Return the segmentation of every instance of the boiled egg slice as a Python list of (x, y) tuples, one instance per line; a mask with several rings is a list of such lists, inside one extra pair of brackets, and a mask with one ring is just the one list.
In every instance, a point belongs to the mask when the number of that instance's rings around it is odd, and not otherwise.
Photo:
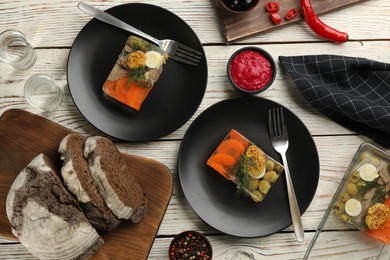
[(358, 168), (359, 176), (365, 181), (369, 182), (373, 181), (377, 178), (379, 177), (378, 171), (376, 167), (373, 165), (369, 163), (365, 163)]
[(164, 61), (164, 56), (159, 53), (155, 51), (149, 51), (147, 52), (146, 53), (146, 58), (145, 65), (148, 67), (153, 69), (156, 68), (160, 67), (163, 63)]
[(259, 179), (263, 177), (265, 175), (266, 171), (265, 167), (260, 168), (262, 169), (254, 169), (253, 171), (249, 171), (249, 175), (254, 179)]
[(361, 213), (362, 209), (362, 205), (358, 200), (354, 199), (349, 199), (345, 204), (345, 212), (349, 215), (353, 217), (355, 217), (357, 216)]

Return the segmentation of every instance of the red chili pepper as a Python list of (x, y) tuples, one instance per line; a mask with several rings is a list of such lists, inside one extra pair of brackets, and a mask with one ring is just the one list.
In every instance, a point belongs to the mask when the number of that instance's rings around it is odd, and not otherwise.
[(296, 8), (292, 8), (288, 10), (285, 16), (286, 21), (287, 20), (290, 20), (296, 17), (298, 13), (298, 10)]
[(273, 12), (277, 12), (278, 11), (280, 6), (279, 3), (275, 2), (268, 2), (266, 5), (266, 10), (271, 13)]
[(282, 20), (281, 19), (281, 18), (277, 12), (272, 12), (271, 14), (270, 12), (270, 17), (273, 23), (277, 25), (278, 24), (280, 24)]
[(331, 40), (331, 41), (339, 43), (346, 42), (348, 38), (348, 34), (344, 32), (339, 31), (323, 23), (317, 16), (312, 7), (310, 0), (300, 0), (303, 15), (305, 20), (307, 24), (312, 30), (314, 32), (321, 37)]

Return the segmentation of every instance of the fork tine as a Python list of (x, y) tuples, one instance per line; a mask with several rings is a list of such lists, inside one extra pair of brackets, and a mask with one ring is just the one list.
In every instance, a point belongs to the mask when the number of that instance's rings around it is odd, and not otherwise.
[(281, 129), (281, 133), (282, 135), (287, 137), (288, 134), (285, 121), (283, 110), (284, 109), (280, 108), (280, 115)]
[(195, 66), (199, 64), (198, 63), (182, 58), (176, 55), (170, 55), (168, 56), (172, 59), (186, 64)]
[(276, 137), (287, 136), (287, 130), (286, 128), (283, 110), (280, 106), (280, 108), (275, 108), (269, 109), (269, 125), (270, 133), (272, 137)]
[(172, 59), (175, 59), (182, 62), (193, 65), (197, 65), (200, 62), (201, 56), (197, 54), (191, 52), (186, 49), (183, 49), (183, 46), (186, 48), (190, 48), (181, 44), (176, 44), (174, 48), (173, 53), (170, 55)]
[(283, 125), (281, 113), (281, 108), (276, 108), (276, 118), (277, 126), (278, 136), (283, 136), (283, 128), (282, 124)]
[(198, 56), (202, 56), (202, 53), (194, 49), (189, 47), (186, 45), (176, 42), (177, 43), (177, 47), (181, 49), (185, 50), (193, 54)]
[(189, 52), (178, 49), (175, 49), (174, 53), (173, 54), (174, 56), (178, 56), (185, 59), (192, 61), (196, 63), (200, 63), (199, 62), (201, 58), (202, 57), (196, 56), (192, 56)]
[(279, 118), (278, 115), (278, 108), (274, 108), (273, 110), (272, 108), (273, 116), (273, 121), (274, 133), (274, 137), (276, 137), (280, 136)]
[(182, 49), (179, 47), (177, 47), (174, 52), (176, 53), (174, 54), (180, 55), (187, 58), (195, 61), (199, 61), (201, 58), (201, 56), (190, 52), (184, 49)]
[(269, 129), (271, 138), (275, 136), (273, 124), (274, 123), (273, 116), (273, 109), (269, 109)]

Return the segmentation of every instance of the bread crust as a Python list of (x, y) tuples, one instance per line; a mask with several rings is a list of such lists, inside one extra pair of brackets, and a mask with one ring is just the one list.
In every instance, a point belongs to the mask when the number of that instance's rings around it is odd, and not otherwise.
[(141, 221), (147, 209), (147, 197), (143, 190), (131, 173), (127, 166), (126, 162), (122, 155), (115, 145), (107, 138), (103, 137), (88, 137), (85, 143), (84, 151), (84, 155), (87, 159), (91, 175), (101, 196), (110, 210), (120, 219), (131, 219), (134, 223)]
[(86, 259), (99, 250), (103, 243), (102, 239), (86, 218), (78, 204), (68, 192), (62, 184), (60, 179), (54, 168), (53, 164), (46, 155), (40, 154), (29, 163), (26, 168), (22, 170), (15, 180), (11, 187), (7, 197), (7, 215), (12, 227), (13, 234), (18, 237), (21, 243), (34, 255), (42, 259)]
[(84, 145), (86, 138), (76, 133), (72, 133), (63, 138), (59, 146), (59, 151), (63, 164), (61, 170), (61, 174), (64, 185), (79, 203), (84, 213), (93, 226), (99, 231), (106, 232), (116, 228), (121, 222), (109, 209), (100, 195), (97, 190), (89, 171), (88, 163), (84, 157), (83, 153), (84, 149)]

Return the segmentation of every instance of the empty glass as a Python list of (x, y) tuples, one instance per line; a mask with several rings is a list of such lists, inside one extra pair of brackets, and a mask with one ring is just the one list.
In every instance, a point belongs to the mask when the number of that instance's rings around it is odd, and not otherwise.
[(35, 50), (26, 36), (22, 32), (15, 30), (8, 30), (0, 33), (0, 61), (6, 63), (10, 65), (15, 69), (20, 70), (29, 69), (36, 63), (37, 55)]
[(37, 74), (30, 77), (26, 82), (24, 88), (24, 92), (25, 98), (29, 104), (38, 109), (42, 111), (52, 111), (56, 109), (61, 103), (63, 99), (62, 90), (50, 76), (43, 74)]

